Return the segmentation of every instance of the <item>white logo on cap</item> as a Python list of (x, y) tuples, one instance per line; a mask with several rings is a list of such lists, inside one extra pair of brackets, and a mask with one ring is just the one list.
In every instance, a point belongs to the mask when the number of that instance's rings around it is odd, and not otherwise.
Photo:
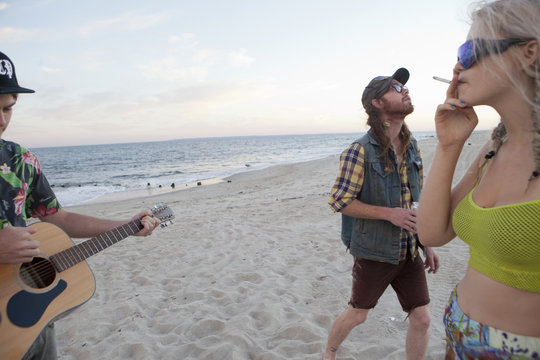
[(0, 75), (8, 75), (11, 80), (13, 73), (13, 68), (11, 63), (7, 60), (0, 60)]

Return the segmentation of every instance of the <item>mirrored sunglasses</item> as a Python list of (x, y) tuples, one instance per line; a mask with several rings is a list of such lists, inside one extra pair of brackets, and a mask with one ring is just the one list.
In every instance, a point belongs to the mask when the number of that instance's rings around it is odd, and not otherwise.
[(401, 93), (402, 93), (403, 90), (408, 90), (408, 88), (404, 85), (402, 85), (394, 83), (390, 86), (394, 88), (396, 92)]
[(469, 68), (483, 56), (496, 53), (502, 53), (508, 50), (511, 46), (529, 41), (529, 39), (525, 39), (511, 38), (513, 39), (490, 40), (480, 39), (468, 40), (458, 48), (458, 60), (465, 69)]

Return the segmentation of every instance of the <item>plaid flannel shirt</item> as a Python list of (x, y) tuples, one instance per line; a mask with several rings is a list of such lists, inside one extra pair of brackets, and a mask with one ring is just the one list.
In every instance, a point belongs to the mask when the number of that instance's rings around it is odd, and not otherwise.
[[(329, 202), (330, 206), (334, 212), (338, 212), (350, 204), (357, 196), (362, 189), (364, 177), (364, 148), (361, 144), (353, 143), (340, 155), (340, 172), (331, 191)], [(409, 250), (413, 259), (418, 253), (418, 236), (402, 228), (401, 231), (401, 243), (400, 260), (404, 260)], [(401, 187), (401, 207), (410, 209), (412, 201), (408, 180), (407, 168), (402, 161), (399, 172)], [(421, 169), (420, 176), (420, 187), (423, 187), (423, 172)], [(418, 152), (421, 159), (420, 148)]]

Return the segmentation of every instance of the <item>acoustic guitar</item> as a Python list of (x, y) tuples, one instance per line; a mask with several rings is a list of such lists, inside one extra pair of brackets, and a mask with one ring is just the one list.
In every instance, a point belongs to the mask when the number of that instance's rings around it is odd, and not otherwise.
[[(137, 219), (76, 245), (63, 230), (52, 224), (41, 222), (28, 226), (38, 230), (32, 237), (40, 242), (40, 256), (34, 258), (32, 262), (13, 265), (0, 265), (0, 359), (20, 359), (26, 352), (46, 325), (67, 311), (83, 304), (91, 298), (95, 290), (95, 279), (85, 260), (86, 259), (125, 238), (138, 232), (143, 228), (140, 219)], [(162, 226), (174, 219), (174, 212), (166, 205), (159, 204), (149, 210), (162, 222)]]

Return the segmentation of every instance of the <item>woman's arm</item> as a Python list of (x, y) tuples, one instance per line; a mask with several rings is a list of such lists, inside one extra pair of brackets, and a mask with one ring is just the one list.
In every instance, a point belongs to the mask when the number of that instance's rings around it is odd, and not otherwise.
[(444, 103), (438, 106), (435, 116), (435, 122), (438, 140), (439, 140), (428, 176), (423, 187), (418, 210), (417, 226), (420, 242), (426, 246), (442, 246), (455, 237), (451, 222), (451, 215), (456, 205), (473, 186), (472, 176), (466, 175), (452, 192), (452, 182), (456, 166), (464, 144), (478, 123), (478, 119), (473, 108), (458, 99), (457, 87), (458, 81), (458, 74), (455, 70), (453, 78), (447, 92), (447, 97)]
[(488, 141), (471, 164), (465, 174), (456, 186), (450, 191), (455, 168), (459, 157), (459, 153), (447, 152), (437, 147), (436, 154), (434, 158), (438, 162), (434, 162), (432, 166), (421, 195), (417, 223), (419, 236), (421, 243), (427, 246), (441, 246), (452, 240), (455, 236), (452, 225), (452, 215), (456, 207), (463, 198), (472, 190), (475, 185), (480, 173), (480, 169), (485, 160), (484, 158), (491, 145), (491, 141)]

